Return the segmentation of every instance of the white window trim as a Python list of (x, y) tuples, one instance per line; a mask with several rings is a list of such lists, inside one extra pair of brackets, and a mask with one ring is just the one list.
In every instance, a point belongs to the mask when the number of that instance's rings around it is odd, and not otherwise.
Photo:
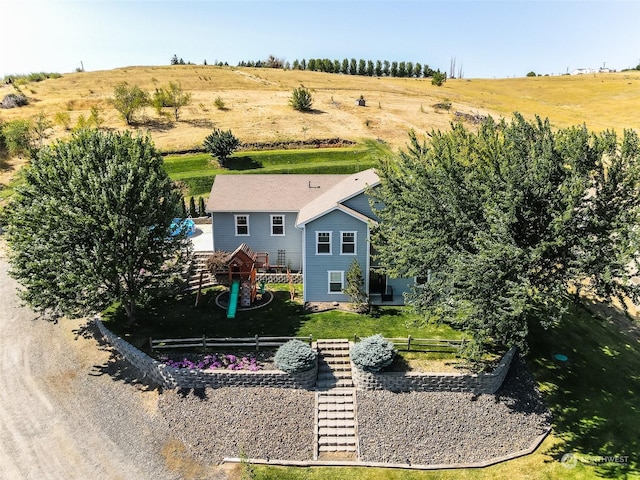
[[(234, 230), (235, 236), (250, 236), (250, 222), (249, 215), (247, 214), (238, 214), (234, 215)], [(238, 231), (238, 218), (241, 217), (245, 217), (246, 219), (247, 234), (239, 234)]]
[[(285, 236), (285, 215), (273, 214), (271, 215), (270, 216), (270, 232), (271, 236)], [(282, 224), (277, 226), (282, 226), (282, 232), (281, 234), (277, 234), (273, 233), (274, 223), (274, 218), (279, 216), (282, 220)]]
[[(357, 255), (357, 231), (341, 231), (340, 234), (340, 254), (343, 255), (349, 255), (353, 256)], [(343, 245), (345, 245), (344, 240), (343, 234), (345, 234), (346, 233), (351, 233), (353, 234), (354, 242), (353, 240), (354, 252), (352, 253), (344, 253), (343, 249)]]
[[(327, 286), (328, 290), (327, 293), (332, 295), (339, 294), (343, 294), (344, 284), (344, 280), (345, 280), (344, 276), (344, 271), (338, 271), (330, 270), (332, 271), (328, 271), (328, 282)], [(334, 273), (339, 273), (341, 278), (341, 286), (340, 291), (331, 291), (331, 274)]]
[[(315, 254), (318, 255), (332, 255), (332, 232), (330, 231), (316, 231), (315, 234)], [(319, 234), (322, 234), (320, 233), (328, 234), (329, 236), (329, 243), (328, 241), (329, 248), (329, 252), (324, 253), (326, 252), (320, 253), (318, 252), (319, 240), (318, 242)], [(322, 244), (325, 245), (324, 241)]]

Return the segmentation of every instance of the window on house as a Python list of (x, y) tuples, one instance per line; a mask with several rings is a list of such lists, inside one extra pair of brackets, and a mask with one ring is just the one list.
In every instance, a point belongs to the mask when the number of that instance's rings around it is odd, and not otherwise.
[(341, 254), (356, 254), (356, 232), (341, 232)]
[(284, 225), (284, 216), (280, 215), (271, 215), (271, 236), (285, 236)]
[(331, 254), (331, 232), (317, 232), (316, 239), (316, 254)]
[(328, 271), (328, 293), (342, 293), (344, 286), (344, 271)]
[(235, 224), (236, 236), (249, 236), (249, 215), (235, 215)]

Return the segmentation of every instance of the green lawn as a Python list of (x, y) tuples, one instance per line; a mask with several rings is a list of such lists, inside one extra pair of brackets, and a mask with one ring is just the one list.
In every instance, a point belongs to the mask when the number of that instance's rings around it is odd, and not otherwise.
[(201, 154), (170, 156), (164, 157), (165, 168), (172, 179), (184, 182), (188, 187), (187, 195), (194, 196), (207, 195), (217, 174), (285, 174), (292, 173), (303, 174), (307, 173), (322, 174), (349, 174), (376, 166), (379, 158), (390, 153), (387, 146), (370, 140), (353, 147), (344, 148), (304, 149), (257, 151), (236, 153), (230, 157), (228, 168), (222, 169), (209, 154)]
[(401, 337), (458, 339), (463, 335), (445, 325), (435, 325), (423, 322), (419, 316), (412, 313), (405, 307), (390, 307), (374, 308), (368, 316), (335, 310), (318, 313), (305, 312), (300, 303), (290, 301), (287, 285), (270, 285), (267, 289), (274, 289), (275, 300), (261, 309), (238, 312), (235, 319), (226, 319), (226, 311), (216, 306), (214, 300), (220, 289), (207, 290), (199, 307), (195, 307), (195, 294), (188, 294), (156, 301), (153, 305), (141, 311), (136, 325), (128, 325), (121, 310), (105, 311), (104, 320), (115, 333), (125, 337), (136, 346), (146, 349), (149, 337), (158, 338), (218, 337), (273, 336), (313, 336), (313, 338), (353, 338), (354, 334), (362, 337), (379, 333), (387, 337)]

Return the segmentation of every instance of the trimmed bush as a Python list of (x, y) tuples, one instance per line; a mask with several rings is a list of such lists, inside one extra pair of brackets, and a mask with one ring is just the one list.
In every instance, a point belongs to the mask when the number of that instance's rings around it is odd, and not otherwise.
[(396, 355), (396, 351), (392, 343), (378, 334), (365, 338), (355, 344), (351, 350), (350, 355), (353, 362), (356, 366), (362, 370), (370, 372), (377, 372), (390, 365), (393, 361)]
[(316, 364), (316, 360), (317, 354), (309, 345), (299, 340), (291, 340), (279, 347), (274, 358), (275, 367), (288, 373), (295, 373), (304, 372), (312, 369)]

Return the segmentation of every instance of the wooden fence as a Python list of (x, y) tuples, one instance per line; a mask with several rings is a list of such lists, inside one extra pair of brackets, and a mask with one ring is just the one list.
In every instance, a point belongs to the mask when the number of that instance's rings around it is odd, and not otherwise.
[(304, 337), (261, 337), (257, 335), (253, 337), (237, 337), (215, 338), (200, 337), (177, 339), (155, 339), (149, 338), (149, 345), (152, 351), (160, 349), (202, 348), (253, 347), (258, 351), (262, 347), (278, 347), (290, 340), (296, 339), (311, 344), (313, 340), (312, 336)]
[[(461, 350), (465, 343), (465, 340), (432, 339), (414, 338), (409, 335), (407, 338), (385, 338), (393, 343), (396, 348), (407, 351), (437, 352), (450, 353), (457, 353)], [(360, 340), (362, 338), (354, 334), (354, 343)]]

